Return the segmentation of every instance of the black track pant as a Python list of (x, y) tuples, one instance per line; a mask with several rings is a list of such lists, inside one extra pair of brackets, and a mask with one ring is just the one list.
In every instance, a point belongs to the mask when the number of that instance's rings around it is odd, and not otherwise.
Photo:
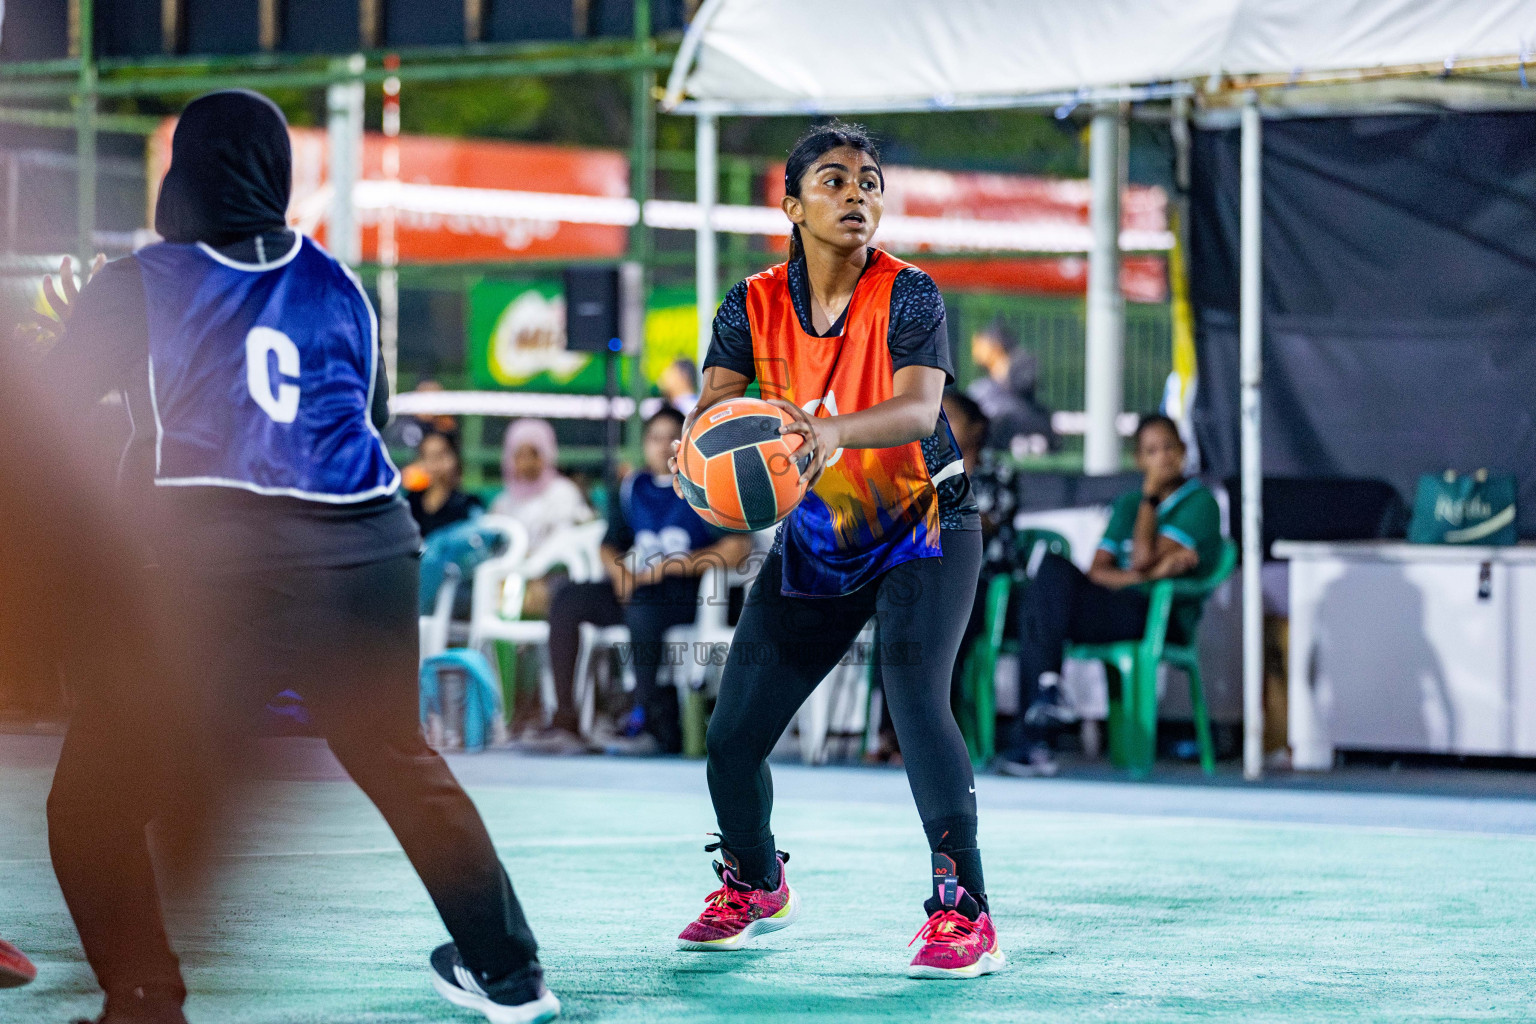
[(468, 965), (488, 976), (539, 976), (536, 943), (478, 812), (443, 762), (420, 738), (417, 684), (417, 559), (406, 556), (354, 567), (277, 571), (177, 580), (199, 615), (195, 685), (173, 694), (131, 679), (94, 679), (86, 686), (62, 751), (48, 805), (50, 850), (58, 880), (98, 980), (108, 994), (148, 985), (181, 990), (178, 961), (168, 945), (146, 839), (146, 825), (177, 813), (167, 794), (185, 792), (189, 773), (204, 773), (210, 803), (219, 800), (218, 776), (238, 769), (226, 753), (245, 744), (268, 699), (286, 687), (298, 691), (336, 757), (384, 816), (422, 880)]
[[(1150, 603), (1146, 593), (1132, 589), (1114, 590), (1093, 582), (1070, 561), (1055, 554), (1047, 554), (1019, 603), (1020, 671), (1020, 710), (1027, 708), (1037, 692), (1041, 673), (1061, 671), (1066, 643), (1104, 643), (1142, 638)], [(1022, 712), (1016, 719), (1008, 757), (1019, 761), (1027, 757), (1029, 747), (1041, 738), (1026, 725)], [(1176, 628), (1170, 624), (1170, 639), (1181, 640)]]
[(552, 599), (549, 614), (551, 663), (557, 699), (552, 725), (576, 732), (580, 721), (573, 694), (579, 643), (579, 625), (584, 622), (602, 626), (627, 624), (632, 643), (627, 654), (636, 676), (636, 701), (645, 711), (646, 731), (656, 738), (665, 752), (676, 753), (681, 749), (680, 713), (675, 688), (657, 686), (658, 670), (664, 656), (664, 634), (669, 627), (695, 622), (698, 609), (698, 581), (679, 578), (638, 590), (628, 604), (620, 605), (610, 582), (570, 583), (561, 588)]
[(985, 893), (976, 846), (976, 805), (972, 770), (965, 744), (950, 707), (951, 672), (971, 607), (981, 563), (980, 531), (943, 531), (942, 558), (919, 558), (899, 565), (852, 594), (833, 598), (794, 598), (781, 595), (781, 556), (770, 555), (748, 596), (726, 661), (717, 704), (708, 728), (708, 780), (724, 847), (739, 862), (738, 877), (752, 882), (774, 878), (774, 841), (770, 825), (772, 785), (767, 756), (806, 698), (838, 662), (870, 616), (878, 616), (884, 690), (921, 820), (933, 849), (958, 852), (959, 882), (975, 895)]

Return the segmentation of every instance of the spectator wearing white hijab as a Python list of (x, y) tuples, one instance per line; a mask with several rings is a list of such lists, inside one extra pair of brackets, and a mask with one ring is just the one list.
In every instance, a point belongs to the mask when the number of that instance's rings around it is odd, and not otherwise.
[(528, 530), (531, 549), (535, 549), (558, 529), (591, 520), (593, 513), (577, 486), (557, 470), (558, 449), (554, 430), (546, 420), (520, 419), (511, 424), (505, 435), (502, 458), (503, 491), (493, 501), (491, 513), (510, 516), (521, 522)]
[[(502, 458), (503, 491), (493, 500), (490, 512), (515, 518), (524, 525), (529, 535), (530, 551), (535, 551), (550, 537), (561, 529), (591, 520), (595, 516), (578, 487), (557, 470), (558, 448), (555, 433), (549, 422), (541, 419), (519, 419), (510, 424), (504, 439)], [(538, 617), (547, 612), (551, 580), (530, 581), (522, 612), (525, 616)]]

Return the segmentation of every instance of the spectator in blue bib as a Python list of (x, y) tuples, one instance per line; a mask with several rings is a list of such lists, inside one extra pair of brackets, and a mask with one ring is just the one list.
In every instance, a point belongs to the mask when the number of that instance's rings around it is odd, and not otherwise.
[(634, 754), (675, 753), (681, 750), (680, 715), (674, 689), (656, 685), (664, 635), (670, 627), (694, 622), (699, 600), (698, 578), (712, 565), (737, 566), (752, 548), (746, 535), (723, 532), (704, 522), (674, 490), (667, 463), (674, 442), (680, 440), (685, 416), (675, 408), (666, 405), (646, 421), (644, 432), (644, 468), (623, 479), (601, 549), (609, 579), (601, 582), (567, 585), (554, 595), (550, 609), (550, 652), (558, 703), (551, 725), (525, 744), (529, 749), (558, 753), (580, 753), (588, 745), (578, 736), (579, 712), (573, 699), (580, 623), (629, 626), (631, 646), (627, 654), (636, 676), (635, 709), (628, 721), (630, 735), (619, 737), (609, 749)]

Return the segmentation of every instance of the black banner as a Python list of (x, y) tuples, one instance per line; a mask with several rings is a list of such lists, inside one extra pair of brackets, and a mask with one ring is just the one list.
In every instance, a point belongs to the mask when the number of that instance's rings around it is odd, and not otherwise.
[[(1520, 534), (1536, 537), (1536, 158), (1536, 113), (1450, 113), (1276, 120), (1264, 124), (1263, 198), (1264, 324), (1264, 469), (1266, 476), (1377, 478), (1391, 482), (1410, 503), (1418, 476), (1451, 468), (1514, 473), (1520, 481)], [(1190, 205), (1190, 262), (1199, 369), (1194, 419), (1207, 473), (1227, 477), (1239, 471), (1239, 134), (1236, 128), (1195, 132)]]

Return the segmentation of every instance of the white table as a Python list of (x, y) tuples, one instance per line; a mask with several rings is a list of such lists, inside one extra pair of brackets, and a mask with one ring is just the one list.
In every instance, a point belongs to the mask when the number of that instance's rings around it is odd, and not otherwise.
[(1278, 542), (1273, 549), (1276, 557), (1290, 560), (1289, 737), (1294, 768), (1319, 770), (1332, 768), (1335, 748), (1536, 757), (1536, 546), (1494, 547), (1415, 545), (1399, 542)]

